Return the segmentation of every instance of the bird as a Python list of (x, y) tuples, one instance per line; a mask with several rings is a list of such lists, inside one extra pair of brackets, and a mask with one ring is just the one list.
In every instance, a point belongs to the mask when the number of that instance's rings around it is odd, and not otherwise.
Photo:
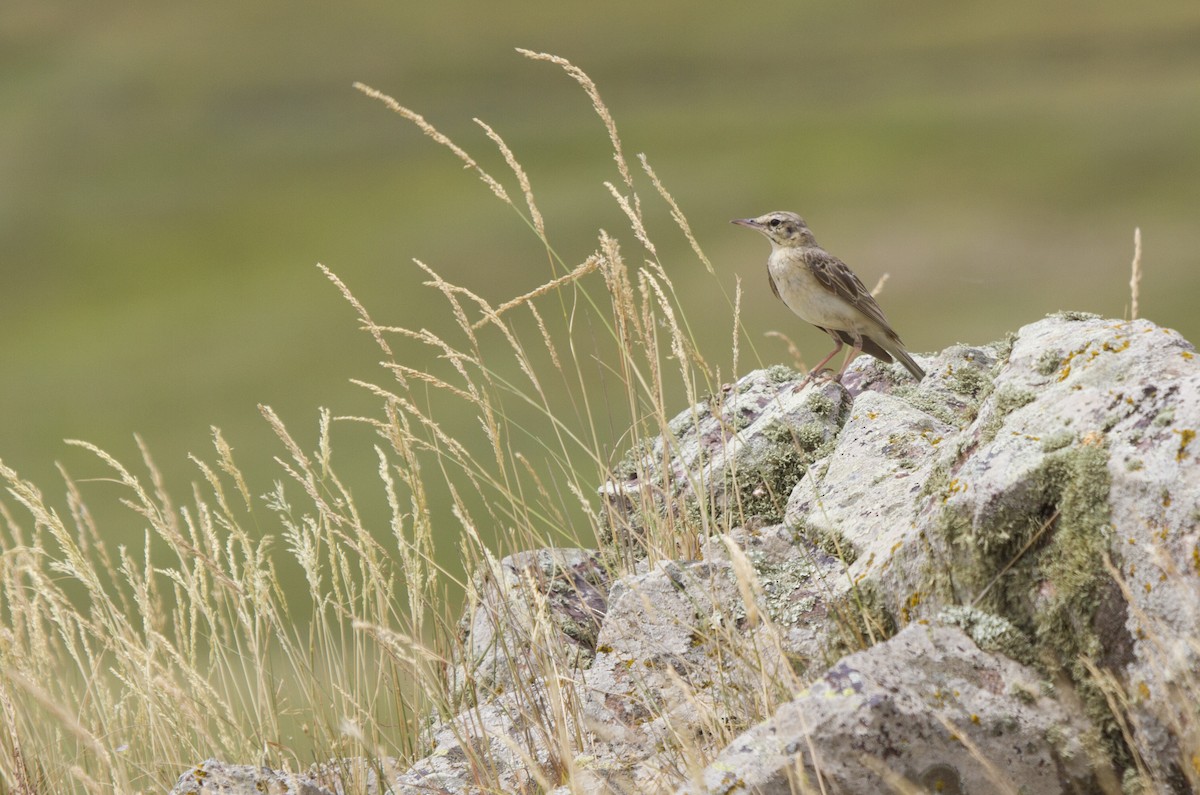
[(772, 246), (768, 261), (768, 277), (772, 293), (799, 317), (832, 337), (835, 343), (833, 351), (811, 370), (797, 388), (802, 387), (849, 343), (853, 349), (834, 378), (839, 381), (852, 360), (863, 351), (886, 363), (898, 360), (917, 381), (926, 375), (905, 348), (900, 338), (888, 323), (881, 309), (857, 275), (843, 262), (819, 246), (811, 230), (800, 216), (792, 212), (776, 211), (755, 218), (735, 219), (731, 223), (761, 232)]

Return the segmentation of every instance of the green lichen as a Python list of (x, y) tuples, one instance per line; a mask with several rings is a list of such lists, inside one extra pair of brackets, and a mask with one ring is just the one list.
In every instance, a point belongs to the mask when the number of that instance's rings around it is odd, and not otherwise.
[(845, 536), (835, 530), (810, 525), (806, 522), (802, 522), (792, 529), (809, 543), (821, 551), (849, 566), (856, 562), (858, 558), (858, 550)]
[(1075, 441), (1076, 435), (1072, 432), (1064, 429), (1042, 438), (1042, 449), (1046, 452), (1053, 452), (1068, 446)]
[(814, 415), (818, 417), (832, 417), (835, 408), (835, 403), (825, 395), (819, 392), (813, 392), (805, 401), (804, 407)]
[(1087, 312), (1065, 310), (1054, 313), (1049, 316), (1070, 322), (1075, 322), (1100, 319), (1100, 315)]
[(978, 609), (1004, 619), (1032, 639), (1032, 661), (1049, 679), (1065, 674), (1073, 683), (1099, 733), (1106, 754), (1119, 762), (1128, 755), (1103, 693), (1093, 682), (1082, 660), (1098, 658), (1103, 650), (1091, 619), (1099, 609), (1108, 578), (1103, 560), (1113, 534), (1109, 506), (1108, 449), (1096, 438), (1045, 455), (1039, 467), (1024, 478), (1021, 486), (995, 500), (983, 518), (950, 503), (939, 518), (938, 530), (950, 547), (951, 559), (937, 572), (929, 572), (925, 589), (937, 589), (943, 596), (970, 601)]
[(939, 621), (962, 628), (982, 650), (993, 652), (999, 652), (1026, 665), (1034, 662), (1033, 648), (1029, 638), (1007, 619), (967, 606), (951, 606), (944, 609), (938, 616)]
[(792, 368), (781, 364), (777, 364), (771, 366), (766, 369), (767, 376), (770, 381), (777, 384), (784, 383), (797, 379), (801, 374)]
[(983, 347), (954, 346), (944, 354), (948, 361), (945, 370), (939, 376), (944, 387), (958, 397), (948, 400), (944, 391), (919, 387), (906, 380), (896, 385), (892, 393), (922, 411), (953, 427), (963, 428), (977, 417), (979, 405), (993, 391), (995, 378), (1010, 354), (1015, 336), (1011, 336)]
[(872, 584), (860, 581), (844, 595), (832, 601), (828, 607), (828, 613), (836, 618), (823, 651), (826, 664), (831, 665), (850, 653), (863, 650), (892, 637), (899, 630), (895, 617), (884, 605), (884, 601)]
[(1027, 705), (1031, 705), (1036, 704), (1040, 694), (1027, 683), (1023, 682), (1014, 682), (1011, 686), (1011, 695), (1018, 700)]
[(739, 515), (733, 523), (743, 524), (755, 516), (767, 525), (781, 522), (786, 501), (795, 485), (803, 476), (812, 458), (791, 438), (774, 445), (764, 452), (753, 465), (736, 472), (732, 467), (725, 471), (725, 494), (734, 495), (731, 507), (738, 509)]
[(794, 440), (793, 427), (781, 421), (774, 421), (760, 429), (760, 436), (769, 442), (773, 445), (785, 445), (790, 443)]
[(810, 422), (795, 430), (795, 441), (801, 450), (807, 453), (814, 453), (825, 444), (829, 436), (828, 426), (815, 422)]
[(641, 474), (639, 470), (643, 467), (647, 456), (652, 452), (654, 445), (654, 439), (643, 439), (630, 447), (623, 458), (611, 467), (614, 480), (621, 481), (630, 480)]
[(1083, 680), (1086, 672), (1080, 667), (1080, 657), (1095, 658), (1099, 652), (1099, 641), (1090, 625), (1077, 627), (1077, 616), (1091, 616), (1099, 606), (1101, 584), (1106, 581), (1104, 558), (1112, 532), (1108, 499), (1111, 482), (1107, 466), (1108, 450), (1100, 444), (1082, 444), (1050, 463), (1047, 484), (1059, 489), (1058, 509), (1059, 517), (1050, 545), (1038, 559), (1042, 577), (1055, 587), (1034, 615), (1035, 636), (1040, 645), (1053, 652), (1059, 661), (1072, 668), (1076, 681)]
[(835, 401), (818, 393), (808, 398), (807, 405), (814, 419), (798, 426), (781, 421), (774, 422), (762, 429), (758, 437), (767, 444), (756, 448), (753, 456), (747, 456), (735, 467), (728, 468), (724, 475), (724, 493), (728, 495), (727, 504), (740, 513), (734, 523), (744, 524), (754, 517), (766, 524), (774, 524), (782, 521), (786, 500), (811, 463), (827, 455), (836, 443), (837, 433), (848, 412), (842, 409), (834, 419)]
[[(999, 498), (976, 527), (974, 514), (950, 502), (938, 517), (938, 536), (948, 544), (955, 564), (948, 566), (956, 595), (976, 594), (979, 609), (1006, 618), (1028, 633), (1037, 630), (1039, 642), (1049, 637), (1064, 615), (1071, 615), (1095, 589), (1099, 572), (1103, 572), (1102, 557), (1109, 532), (1107, 499), (1109, 480), (1106, 466), (1107, 451), (1100, 445), (1083, 444), (1047, 454), (1038, 468), (1027, 475), (1021, 487)], [(1031, 594), (1042, 592), (1048, 582), (1054, 595), (1048, 603), (1031, 604)], [(949, 496), (956, 492), (953, 478), (940, 487)]]
[(1058, 348), (1053, 348), (1043, 352), (1036, 361), (1035, 366), (1035, 370), (1040, 374), (1047, 377), (1056, 373), (1062, 363), (1064, 354), (1062, 350)]
[(995, 351), (995, 360), (989, 373), (989, 380), (976, 397), (976, 406), (980, 405), (990, 397), (996, 386), (995, 380), (1007, 365), (1011, 357), (1011, 353), (1018, 338), (1016, 333), (1011, 332), (1001, 339), (986, 346)]
[(1121, 788), (1122, 795), (1153, 795), (1156, 790), (1152, 783), (1141, 774), (1136, 767), (1126, 770), (1122, 777)]
[(1006, 385), (996, 396), (994, 402), (998, 414), (1004, 416), (1034, 401), (1037, 397), (1033, 392)]
[(1036, 400), (1036, 395), (1030, 391), (1011, 386), (1003, 386), (993, 397), (993, 410), (991, 415), (980, 429), (980, 444), (986, 444), (992, 441), (1002, 426), (1006, 417), (1013, 412)]
[(993, 348), (996, 352), (996, 362), (993, 368), (993, 373), (997, 373), (1007, 364), (1018, 337), (1015, 332), (1009, 332), (1003, 338), (985, 347)]
[(1157, 414), (1152, 422), (1152, 425), (1159, 428), (1167, 426), (1173, 423), (1174, 419), (1174, 408), (1170, 407), (1163, 410)]
[(956, 366), (946, 380), (947, 385), (954, 393), (971, 398), (976, 398), (982, 393), (991, 380), (987, 374), (978, 369), (967, 366)]
[(949, 407), (944, 397), (925, 390), (921, 390), (910, 384), (899, 384), (893, 391), (893, 395), (925, 413), (952, 427), (962, 428), (974, 418), (973, 410), (967, 412), (965, 416), (958, 414)]
[(785, 628), (798, 627), (818, 604), (817, 593), (813, 591), (803, 598), (796, 598), (795, 593), (808, 591), (818, 570), (808, 555), (798, 555), (776, 564), (766, 564), (758, 560), (751, 559), (760, 582), (764, 599), (764, 608), (773, 621)]
[(944, 502), (950, 495), (949, 486), (951, 482), (950, 467), (946, 461), (940, 460), (932, 466), (916, 498), (918, 506), (923, 504), (927, 498), (935, 497)]

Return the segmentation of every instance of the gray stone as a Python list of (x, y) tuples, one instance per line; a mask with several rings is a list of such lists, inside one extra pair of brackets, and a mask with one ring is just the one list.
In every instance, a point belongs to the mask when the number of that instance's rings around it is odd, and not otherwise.
[(457, 702), (473, 702), (476, 698), (499, 694), (540, 675), (546, 666), (549, 655), (562, 670), (576, 670), (591, 664), (601, 620), (607, 609), (608, 575), (594, 551), (562, 548), (529, 551), (513, 554), (475, 575), (460, 628), (463, 655), (449, 673), (452, 698)]
[(496, 792), (524, 793), (543, 791), (542, 781), (557, 784), (566, 763), (562, 757), (559, 734), (573, 737), (573, 722), (567, 706), (569, 694), (536, 682), (464, 711), (452, 720), (437, 727), (433, 734), (430, 754), (390, 780), (386, 791), (400, 795), (439, 793), (446, 795), (469, 795)]
[[(921, 361), (929, 374), (920, 384), (865, 356), (851, 366), (842, 385), (822, 381), (797, 392), (797, 376), (783, 367), (752, 373), (674, 418), (670, 434), (632, 452), (600, 491), (609, 551), (622, 555), (626, 574), (610, 584), (593, 552), (548, 549), (512, 556), (476, 578), (463, 626), (463, 655), (449, 671), (452, 691), (472, 707), (434, 728), (433, 753), (387, 781), (396, 792), (561, 791), (641, 793), (674, 790), (703, 771), (688, 792), (786, 791), (797, 775), (821, 776), (831, 792), (880, 792), (908, 781), (944, 792), (1054, 792), (1095, 787), (1186, 793), (1200, 785), (1193, 763), (1200, 684), (1200, 362), (1180, 335), (1150, 324), (1067, 314), (1044, 318), (994, 346), (954, 346)], [(681, 548), (681, 560), (637, 560), (640, 550)]]
[(623, 578), (615, 583), (595, 662), (585, 675), (584, 717), (600, 738), (591, 750), (609, 772), (615, 765), (628, 771), (628, 783), (638, 790), (657, 790), (669, 784), (675, 760), (658, 752), (677, 743), (677, 738), (701, 734), (707, 724), (741, 720), (747, 703), (753, 702), (764, 679), (786, 681), (789, 664), (761, 621), (755, 622), (745, 610), (732, 564), (723, 561), (682, 563), (666, 562), (647, 573)]
[(858, 570), (866, 573), (889, 559), (895, 546), (909, 542), (918, 531), (915, 521), (922, 491), (941, 445), (953, 442), (955, 429), (894, 395), (864, 391), (856, 398), (833, 452), (827, 458), (811, 466), (789, 497), (785, 523), (802, 529), (805, 535), (850, 564), (862, 560)]
[(797, 391), (798, 375), (784, 366), (755, 371), (674, 417), (669, 424), (671, 434), (656, 438), (646, 449), (634, 450), (615, 468), (614, 477), (600, 489), (604, 502), (602, 513), (608, 539), (636, 548), (643, 544), (648, 527), (657, 524), (709, 533), (714, 527), (777, 523), (782, 517), (789, 492), (810, 463), (833, 441), (845, 416), (850, 397), (840, 385), (825, 381)]
[(902, 781), (922, 791), (952, 793), (1025, 792), (1044, 794), (1094, 790), (1081, 736), (1089, 729), (1085, 718), (1042, 694), (1039, 674), (1000, 655), (983, 652), (959, 629), (912, 624), (888, 641), (844, 658), (773, 715), (733, 741), (684, 793), (754, 792), (763, 795), (787, 795), (799, 791), (870, 795), (898, 790)]
[(312, 777), (306, 774), (297, 774), (246, 765), (228, 765), (214, 759), (209, 759), (195, 766), (182, 775), (170, 792), (170, 795), (334, 795), (333, 791), (322, 786)]

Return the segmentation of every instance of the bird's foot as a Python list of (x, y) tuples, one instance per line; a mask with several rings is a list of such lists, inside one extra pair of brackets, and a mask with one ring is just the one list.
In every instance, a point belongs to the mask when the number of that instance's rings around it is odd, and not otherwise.
[(831, 381), (840, 383), (841, 379), (841, 373), (837, 373), (831, 368), (825, 368), (818, 371), (811, 371), (793, 388), (793, 392), (798, 392), (804, 389), (808, 384), (816, 382), (827, 382)]

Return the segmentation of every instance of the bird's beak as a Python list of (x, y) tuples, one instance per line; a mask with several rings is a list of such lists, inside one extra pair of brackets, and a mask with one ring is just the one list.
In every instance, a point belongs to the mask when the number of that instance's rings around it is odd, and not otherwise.
[(753, 229), (758, 229), (760, 225), (753, 219), (734, 219), (730, 223), (737, 225)]

